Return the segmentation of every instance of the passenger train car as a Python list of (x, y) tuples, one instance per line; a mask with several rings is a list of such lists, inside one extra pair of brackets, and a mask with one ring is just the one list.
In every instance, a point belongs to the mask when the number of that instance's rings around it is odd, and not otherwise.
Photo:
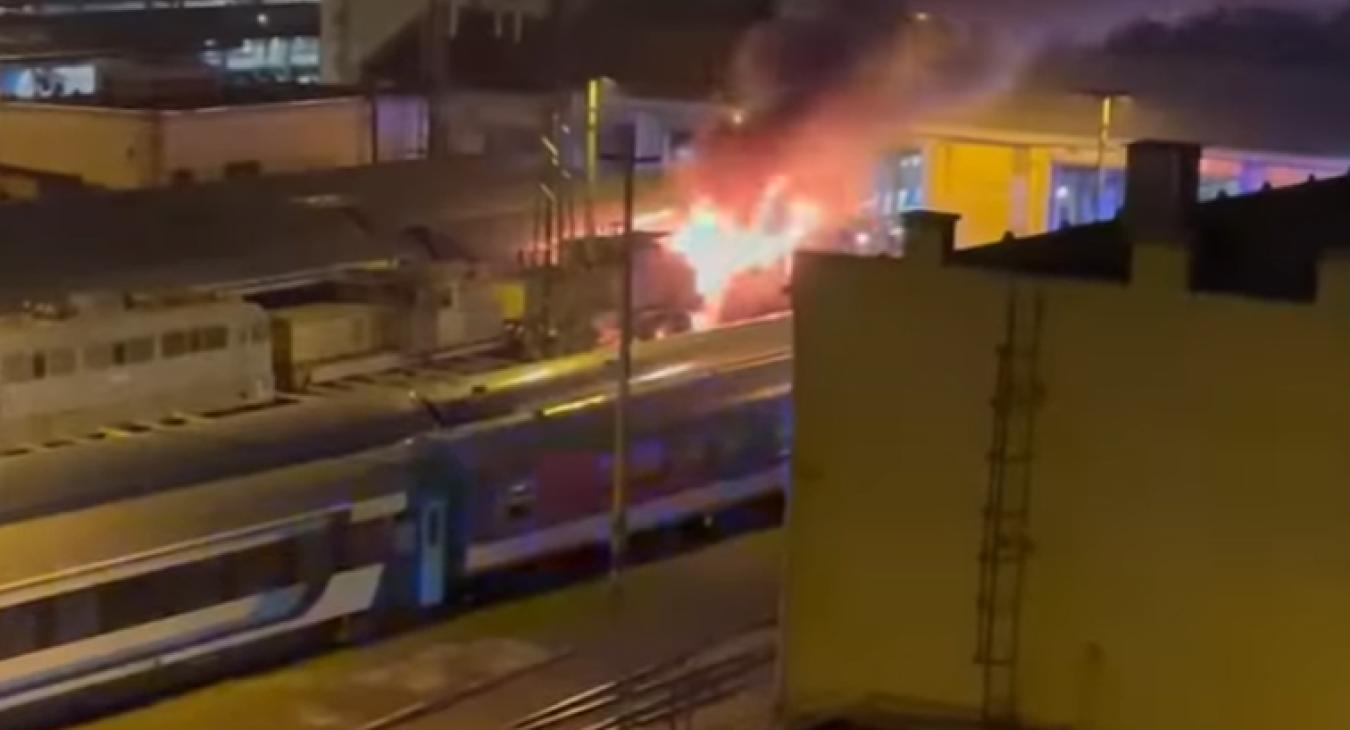
[(182, 302), (139, 303), (115, 298), (78, 300), (69, 309), (26, 312), (0, 318), (0, 444), (49, 441), (61, 435), (80, 434), (128, 421), (180, 411), (207, 410), (268, 401), (274, 396), (269, 318), (260, 307), (240, 301), (205, 299)]
[[(468, 586), (551, 556), (603, 544), (606, 535), (607, 481), (611, 405), (602, 394), (564, 401), (377, 449), (184, 488), (165, 490), (0, 525), (0, 676), (0, 726), (52, 725), (169, 689), (336, 640), (358, 628), (455, 607), (468, 599)], [(781, 359), (701, 371), (673, 369), (650, 373), (637, 383), (632, 522), (635, 531), (649, 530), (773, 500), (786, 484), (785, 456), (791, 435), (786, 362)]]
[[(310, 394), (284, 396), (265, 405), (203, 416), (150, 421), (137, 430), (0, 450), (0, 525), (176, 488), (244, 477), (290, 466), (350, 456), (448, 426), (503, 416), (538, 403), (571, 397), (588, 398), (612, 379), (612, 352), (600, 351), (472, 375), (423, 369), (339, 384)], [(785, 357), (790, 320), (772, 319), (732, 328), (638, 344), (634, 351), (636, 380), (646, 382), (665, 373), (696, 373), (767, 355)]]
[[(280, 397), (322, 390), (330, 384), (400, 372), (455, 367), (457, 359), (492, 353), (500, 364), (595, 349), (600, 335), (598, 313), (614, 308), (608, 269), (574, 263), (565, 268), (543, 263), (516, 276), (496, 276), (471, 265), (452, 262), (424, 262), (345, 271), (311, 283), (245, 283), (217, 296), (188, 292), (139, 296), (86, 295), (0, 317), (0, 449), (72, 440), (142, 427), (146, 421), (272, 404)], [(644, 263), (641, 304), (645, 316), (693, 308), (691, 271), (653, 271)], [(654, 285), (673, 277), (686, 285)], [(238, 297), (246, 296), (266, 306), (265, 310)]]

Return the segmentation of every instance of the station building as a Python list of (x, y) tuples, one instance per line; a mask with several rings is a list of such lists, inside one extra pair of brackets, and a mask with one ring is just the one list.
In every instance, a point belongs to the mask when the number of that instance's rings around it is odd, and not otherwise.
[(1345, 430), (1350, 398), (1340, 380), (1350, 367), (1350, 264), (1345, 255), (1350, 178), (1340, 177), (1200, 204), (1201, 150), (1191, 145), (1139, 143), (1129, 147), (1123, 213), (1117, 219), (960, 250), (955, 215), (908, 213), (908, 247), (902, 259), (802, 254), (796, 270), (796, 437), (784, 604), (782, 699), (789, 726), (879, 728), (1018, 727), (1182, 730), (1333, 726), (1350, 713), (1341, 680), (1347, 673), (1350, 545), (1343, 526), (1350, 511)]

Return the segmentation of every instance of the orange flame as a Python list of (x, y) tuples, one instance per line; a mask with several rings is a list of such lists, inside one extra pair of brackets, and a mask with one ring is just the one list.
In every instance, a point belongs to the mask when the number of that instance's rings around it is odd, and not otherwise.
[(717, 206), (709, 197), (699, 197), (685, 214), (683, 223), (667, 240), (667, 245), (686, 259), (695, 272), (695, 285), (704, 303), (704, 309), (696, 318), (695, 324), (699, 329), (724, 322), (728, 304), (738, 282), (748, 275), (766, 275), (777, 283), (779, 292), (787, 284), (793, 252), (805, 245), (821, 228), (824, 218), (823, 209), (810, 199), (790, 194), (790, 182), (786, 177), (778, 176), (771, 179), (762, 191), (749, 216), (744, 220), (734, 212)]

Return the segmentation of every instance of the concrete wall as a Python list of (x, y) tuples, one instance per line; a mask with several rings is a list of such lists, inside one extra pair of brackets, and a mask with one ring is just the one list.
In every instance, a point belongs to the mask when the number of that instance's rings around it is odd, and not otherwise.
[[(1350, 267), (1324, 261), (1319, 304), (1298, 306), (1183, 292), (1184, 261), (1176, 250), (1147, 248), (1136, 251), (1136, 281), (1127, 287), (1055, 281), (1020, 282), (1046, 297), (1042, 375), (1048, 396), (1038, 422), (1020, 679), (1023, 716), (1037, 724), (1093, 730), (1265, 730), (1276, 727), (1336, 727), (1349, 717), (1350, 559), (1347, 425), (1350, 421)], [(990, 409), (1008, 280), (923, 262), (806, 257), (797, 281), (797, 440), (786, 597), (784, 701), (790, 719), (865, 703), (968, 715), (978, 708), (980, 682), (974, 662), (977, 560), (991, 426)]]
[(141, 187), (150, 179), (157, 164), (155, 134), (153, 116), (144, 112), (17, 103), (0, 104), (0, 165), (73, 175), (95, 185), (116, 188)]
[(162, 113), (163, 166), (160, 182), (168, 182), (175, 169), (192, 170), (199, 181), (221, 179), (228, 164), (257, 161), (264, 173), (305, 171), (348, 167), (368, 163), (371, 158), (371, 124), (369, 106), (363, 98), (348, 97), (325, 100), (206, 109)]
[(220, 179), (230, 163), (257, 161), (264, 172), (287, 172), (337, 168), (362, 164), (370, 160), (371, 132), (368, 104), (362, 99), (350, 97), (316, 101), (163, 112), (17, 103), (0, 105), (0, 165), (49, 173), (74, 176), (91, 185), (119, 189), (142, 188), (171, 182), (175, 170), (189, 171), (197, 181)]

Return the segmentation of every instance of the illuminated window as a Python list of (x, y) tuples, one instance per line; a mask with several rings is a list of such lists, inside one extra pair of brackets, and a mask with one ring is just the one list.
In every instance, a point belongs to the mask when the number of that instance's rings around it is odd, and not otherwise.
[(1055, 165), (1052, 176), (1049, 222), (1052, 231), (1068, 226), (1081, 225), (1115, 218), (1124, 201), (1124, 171), (1119, 169), (1107, 169), (1102, 177), (1102, 189), (1101, 200), (1097, 201), (1098, 171), (1094, 166)]
[(1201, 201), (1208, 201), (1216, 199), (1222, 196), (1231, 197), (1242, 193), (1241, 185), (1238, 177), (1202, 177), (1199, 188), (1198, 197)]
[(888, 156), (883, 162), (878, 177), (876, 207), (876, 212), (881, 215), (888, 216), (911, 210), (922, 208), (924, 204), (924, 161), (922, 153), (917, 151), (905, 151)]

